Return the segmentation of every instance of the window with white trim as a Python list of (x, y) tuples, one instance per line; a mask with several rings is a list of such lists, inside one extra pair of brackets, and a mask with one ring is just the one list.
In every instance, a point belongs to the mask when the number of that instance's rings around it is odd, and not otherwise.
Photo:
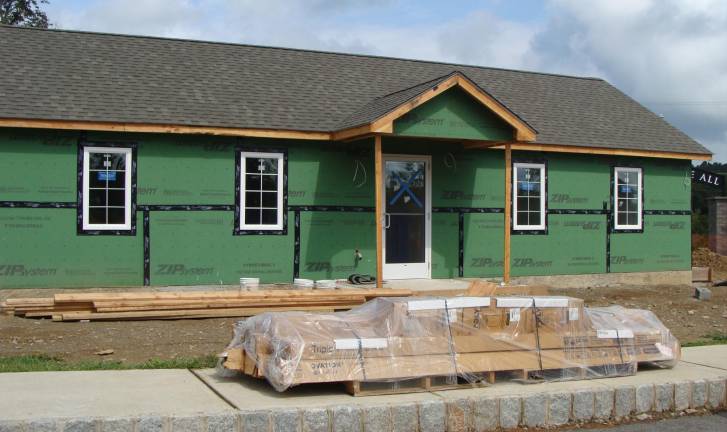
[(514, 163), (513, 166), (513, 229), (518, 230), (545, 230), (545, 164), (531, 163)]
[(642, 227), (642, 168), (620, 167), (614, 167), (614, 207), (615, 211), (614, 228), (617, 230), (629, 230), (634, 229), (639, 231)]
[(131, 230), (132, 184), (132, 149), (119, 147), (101, 147), (85, 146), (83, 150), (83, 156), (82, 225), (84, 230)]
[(247, 152), (240, 152), (240, 230), (283, 230), (283, 187), (284, 157), (283, 153)]

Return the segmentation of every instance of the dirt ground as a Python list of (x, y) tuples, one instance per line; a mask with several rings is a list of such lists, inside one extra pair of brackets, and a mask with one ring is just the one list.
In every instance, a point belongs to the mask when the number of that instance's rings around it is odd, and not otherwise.
[(711, 287), (712, 299), (708, 301), (700, 301), (693, 298), (694, 287), (688, 286), (627, 286), (629, 287), (551, 289), (551, 294), (571, 296), (584, 299), (587, 306), (597, 306), (620, 305), (628, 308), (647, 309), (655, 313), (660, 320), (671, 330), (682, 343), (693, 341), (710, 334), (727, 332), (727, 287)]
[[(197, 357), (222, 352), (232, 338), (232, 326), (236, 318), (165, 321), (77, 322), (53, 322), (49, 320), (0, 316), (0, 356), (12, 356), (28, 354), (44, 354), (72, 361), (100, 359), (96, 352), (112, 349), (114, 354), (102, 358), (127, 363), (139, 363), (151, 359), (167, 359)], [(587, 305), (601, 306), (617, 304), (625, 307), (651, 309), (671, 329), (682, 342), (695, 340), (708, 334), (727, 332), (727, 287), (712, 287), (713, 299), (707, 302), (698, 301), (692, 298), (693, 287), (685, 286), (667, 286), (649, 287), (633, 286), (612, 288), (552, 289), (552, 294), (567, 295), (585, 299)], [(0, 292), (0, 299), (11, 297), (41, 297), (51, 295), (55, 290), (15, 290)]]

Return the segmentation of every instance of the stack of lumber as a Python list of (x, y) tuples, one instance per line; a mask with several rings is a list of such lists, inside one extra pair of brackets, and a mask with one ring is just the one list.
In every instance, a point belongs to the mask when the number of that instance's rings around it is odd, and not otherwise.
[(376, 297), (404, 297), (412, 295), (411, 290), (387, 289), (312, 290), (213, 291), (145, 292), (95, 293), (60, 293), (48, 298), (16, 298), (0, 303), (0, 312), (7, 314), (30, 318), (51, 318), (55, 321), (103, 320), (180, 319), (231, 317), (247, 317), (266, 312), (301, 311), (330, 312), (349, 309)]
[(679, 343), (651, 312), (624, 308), (585, 308), (582, 300), (568, 297), (528, 296), (524, 297), (457, 297), (449, 298), (415, 297), (408, 299), (378, 299), (347, 312), (328, 314), (311, 313), (296, 315), (274, 314), (253, 318), (241, 324), (227, 352), (226, 368), (265, 378), (279, 391), (298, 384), (328, 382), (349, 382), (402, 381), (425, 377), (463, 378), (472, 383), (484, 375), (491, 381), (496, 373), (517, 371), (517, 377), (535, 376), (562, 379), (615, 376), (635, 373), (638, 362), (661, 362), (666, 367), (672, 366), (679, 355)]

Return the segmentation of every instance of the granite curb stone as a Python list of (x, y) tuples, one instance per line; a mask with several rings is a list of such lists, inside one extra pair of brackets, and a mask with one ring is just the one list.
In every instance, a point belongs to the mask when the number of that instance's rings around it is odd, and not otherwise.
[(708, 379), (708, 403), (711, 408), (716, 408), (721, 407), (725, 405), (725, 392), (726, 388), (725, 383), (725, 378)]
[(427, 401), (418, 403), (419, 428), (421, 432), (444, 432), (446, 425), (446, 412), (447, 408), (444, 401)]
[(572, 410), (572, 420), (579, 421), (584, 421), (589, 420), (595, 417), (595, 395), (593, 390), (580, 390), (573, 393)]
[(176, 416), (171, 418), (171, 428), (172, 432), (205, 432), (206, 426), (203, 422), (204, 417), (200, 416), (188, 415), (190, 416)]
[(557, 392), (548, 394), (548, 407), (547, 424), (550, 425), (560, 426), (568, 423), (571, 417), (572, 397), (572, 392)]
[(349, 405), (344, 405), (342, 406), (336, 406), (331, 408), (332, 432), (356, 432), (362, 430), (362, 423), (361, 408)]
[[(368, 407), (364, 410), (363, 417), (363, 426), (364, 432), (372, 432), (385, 431), (383, 432), (393, 431), (392, 424), (392, 420), (391, 407), (387, 405), (377, 406)], [(415, 415), (417, 415), (415, 405)]]
[(652, 412), (654, 405), (655, 393), (655, 389), (653, 384), (644, 384), (636, 386), (635, 391), (635, 412), (638, 414)]
[(504, 429), (516, 428), (520, 423), (521, 419), (522, 403), (521, 398), (516, 396), (509, 396), (500, 398), (499, 405), (499, 419), (500, 427)]
[(476, 431), (489, 430), (493, 430), (497, 428), (499, 423), (499, 399), (495, 397), (486, 397), (484, 398), (479, 398), (474, 401), (474, 427)]
[(399, 432), (416, 432), (419, 430), (418, 419), (418, 410), (416, 404), (405, 404), (403, 405), (394, 405), (390, 407), (391, 423), (394, 431)]
[(674, 405), (674, 397), (675, 387), (673, 383), (663, 383), (655, 386), (655, 393), (654, 410), (657, 412), (661, 412), (670, 411)]
[(272, 418), (272, 432), (301, 432), (302, 426), (299, 410), (295, 409), (284, 409), (286, 410), (273, 411)]
[(636, 404), (635, 387), (627, 385), (615, 388), (614, 393), (614, 405), (613, 416), (618, 419), (632, 414), (636, 408)]
[(327, 409), (323, 408), (309, 408), (304, 411), (302, 417), (303, 432), (328, 432), (330, 424), (330, 417)]
[(271, 412), (266, 410), (264, 411), (259, 411), (241, 412), (241, 428), (243, 432), (269, 432), (271, 428)]
[(691, 403), (691, 382), (687, 381), (681, 381), (674, 384), (674, 406), (675, 410), (679, 411), (683, 411), (689, 408)]
[(535, 393), (537, 394), (528, 395), (522, 398), (522, 425), (529, 427), (540, 427), (545, 425), (547, 421), (547, 393)]
[(599, 389), (594, 392), (594, 414), (593, 418), (605, 420), (610, 418), (614, 415), (615, 395), (615, 389)]
[(469, 399), (456, 399), (452, 400), (448, 400), (446, 403), (447, 408), (446, 413), (447, 418), (446, 419), (447, 431), (450, 432), (468, 431), (472, 429), (473, 419), (473, 402)]

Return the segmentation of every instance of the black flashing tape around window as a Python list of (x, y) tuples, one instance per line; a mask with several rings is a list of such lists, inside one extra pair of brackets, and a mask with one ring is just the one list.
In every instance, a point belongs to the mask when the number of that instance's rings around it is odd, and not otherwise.
[(137, 205), (138, 210), (147, 211), (230, 211), (234, 210), (234, 205)]
[(312, 205), (310, 206), (302, 205), (289, 206), (289, 210), (299, 211), (333, 212), (375, 212), (375, 207), (357, 206), (330, 206)]
[[(87, 141), (83, 133), (78, 141), (77, 150), (77, 200), (76, 204), (77, 212), (77, 235), (104, 235), (127, 236), (136, 236), (136, 231), (137, 207), (136, 203), (137, 181), (137, 148), (138, 146), (136, 142), (116, 142), (94, 141)], [(83, 230), (83, 159), (85, 147), (98, 147), (104, 147), (124, 148), (131, 149), (131, 181), (130, 204), (131, 208), (130, 221), (130, 229), (126, 230)]]
[(0, 208), (67, 208), (76, 208), (77, 204), (76, 202), (44, 202), (22, 201), (0, 201)]
[(459, 211), (458, 216), (458, 277), (464, 277), (464, 213)]
[(150, 223), (150, 219), (149, 210), (145, 209), (143, 212), (143, 262), (144, 286), (148, 286), (151, 284), (150, 277), (150, 229), (149, 231)]
[(692, 215), (692, 211), (690, 210), (645, 210), (642, 212), (646, 215)]
[(294, 249), (293, 270), (294, 278), (300, 278), (300, 210), (296, 209), (294, 213)]
[(611, 230), (613, 215), (611, 211), (607, 210), (607, 216), (606, 239), (606, 273), (611, 273), (611, 266), (610, 262), (611, 258)]
[(608, 212), (608, 210), (600, 209), (548, 209), (546, 213), (557, 215), (606, 215)]
[(466, 207), (433, 207), (432, 210), (435, 213), (504, 213), (504, 208)]
[[(287, 235), (288, 214), (288, 150), (284, 148), (251, 147), (246, 145), (238, 145), (235, 149), (235, 189), (234, 220), (233, 235)], [(283, 196), (282, 217), (282, 229), (278, 230), (247, 230), (240, 229), (241, 211), (241, 203), (240, 199), (241, 191), (241, 152), (250, 152), (279, 153), (283, 155), (283, 179), (282, 192)]]

